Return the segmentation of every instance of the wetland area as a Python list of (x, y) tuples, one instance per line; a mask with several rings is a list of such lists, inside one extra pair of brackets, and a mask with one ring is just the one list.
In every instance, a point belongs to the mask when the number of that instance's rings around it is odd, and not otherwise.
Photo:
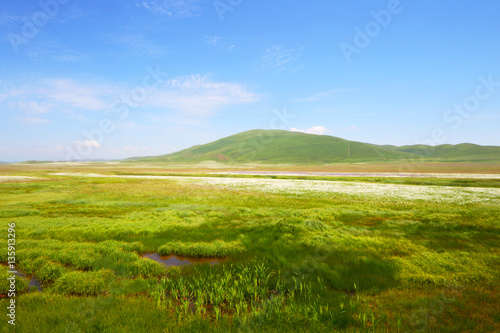
[[(52, 165), (7, 165), (0, 169), (0, 213), (3, 234), (7, 234), (7, 223), (16, 224), (17, 328), (24, 332), (72, 331), (119, 332), (143, 331), (154, 332), (177, 331), (325, 332), (488, 331), (498, 330), (499, 294), (500, 187), (496, 178), (482, 175), (455, 178), (430, 176), (413, 179), (366, 174), (343, 176), (334, 172), (315, 173), (302, 170), (285, 174), (285, 178), (275, 179), (274, 170), (257, 169), (254, 175), (214, 174), (214, 169), (150, 168), (146, 176), (143, 168), (97, 164), (56, 167)], [(2, 283), (0, 304), (6, 305), (8, 284)], [(7, 262), (7, 251), (2, 247), (0, 262)], [(2, 281), (6, 281), (8, 268), (2, 264)]]

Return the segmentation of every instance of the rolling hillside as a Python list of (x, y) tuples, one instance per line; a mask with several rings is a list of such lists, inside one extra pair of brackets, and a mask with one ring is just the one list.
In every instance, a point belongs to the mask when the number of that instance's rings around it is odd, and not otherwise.
[(494, 146), (480, 146), (471, 144), (449, 145), (443, 145), (434, 147), (417, 145), (400, 147), (385, 145), (384, 146), (345, 140), (340, 138), (325, 135), (321, 136), (280, 130), (252, 130), (227, 137), (207, 144), (195, 146), (178, 152), (160, 156), (129, 159), (125, 161), (162, 162), (200, 162), (210, 160), (221, 162), (248, 163), (267, 163), (271, 164), (290, 163), (296, 164), (375, 162), (393, 161), (413, 159), (432, 161), (455, 162), (467, 162), (500, 161), (500, 147)]

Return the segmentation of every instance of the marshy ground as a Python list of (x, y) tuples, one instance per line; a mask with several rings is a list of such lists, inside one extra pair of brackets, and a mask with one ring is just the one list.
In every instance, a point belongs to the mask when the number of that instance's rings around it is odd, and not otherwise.
[[(19, 332), (161, 332), (169, 331), (344, 332), (491, 332), (500, 330), (499, 280), (500, 276), (500, 185), (494, 177), (458, 176), (454, 178), (421, 177), (417, 179), (359, 175), (345, 179), (338, 175), (314, 175), (308, 179), (295, 178), (302, 175), (284, 175), (291, 178), (271, 179), (278, 175), (232, 175), (228, 177), (206, 173), (238, 171), (236, 167), (221, 171), (198, 167), (118, 166), (112, 164), (88, 165), (6, 165), (1, 167), (0, 176), (33, 178), (3, 178), (0, 182), (0, 239), (6, 244), (8, 223), (16, 223), (16, 265), (26, 276), (35, 277), (43, 289), (30, 288), (28, 279), (19, 276), (16, 328)], [(328, 168), (282, 167), (286, 172), (345, 172), (348, 166)], [(191, 260), (191, 265), (165, 265), (144, 255), (175, 256), (181, 261)], [(476, 174), (499, 174), (495, 168), (473, 170), (473, 166), (460, 167)], [(5, 293), (6, 267), (2, 267), (0, 293)], [(0, 262), (7, 261), (7, 247), (2, 245)], [(444, 172), (444, 167), (438, 165), (426, 172)], [(394, 172), (385, 168), (374, 167), (374, 172)], [(113, 177), (90, 177), (89, 173)], [(0, 303), (3, 308), (8, 300), (2, 297)], [(255, 171), (277, 171), (270, 167)]]

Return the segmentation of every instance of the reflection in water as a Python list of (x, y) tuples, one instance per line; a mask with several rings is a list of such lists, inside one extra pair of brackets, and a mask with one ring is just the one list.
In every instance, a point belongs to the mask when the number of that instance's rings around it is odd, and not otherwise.
[(143, 257), (151, 259), (160, 263), (166, 266), (181, 266), (194, 264), (209, 263), (212, 265), (220, 263), (224, 259), (218, 258), (205, 258), (185, 257), (172, 255), (166, 256), (161, 256), (157, 253), (150, 253), (142, 255)]
[[(36, 287), (38, 291), (42, 291), (42, 286), (40, 282), (35, 279), (37, 278), (33, 277), (30, 278), (23, 273), (16, 268), (16, 272), (15, 275), (19, 277), (29, 278), (30, 279), (28, 291), (31, 290), (32, 287)], [(0, 262), (0, 266), (8, 267), (8, 263), (4, 262), (2, 262), (1, 264)]]

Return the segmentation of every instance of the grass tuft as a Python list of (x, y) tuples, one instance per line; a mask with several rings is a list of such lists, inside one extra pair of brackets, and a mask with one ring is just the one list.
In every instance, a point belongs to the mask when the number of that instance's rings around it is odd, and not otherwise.
[(223, 257), (230, 256), (242, 253), (245, 249), (240, 241), (226, 242), (217, 240), (212, 242), (201, 242), (189, 243), (175, 242), (164, 244), (158, 248), (158, 253), (161, 255), (167, 255), (171, 254), (194, 257)]

